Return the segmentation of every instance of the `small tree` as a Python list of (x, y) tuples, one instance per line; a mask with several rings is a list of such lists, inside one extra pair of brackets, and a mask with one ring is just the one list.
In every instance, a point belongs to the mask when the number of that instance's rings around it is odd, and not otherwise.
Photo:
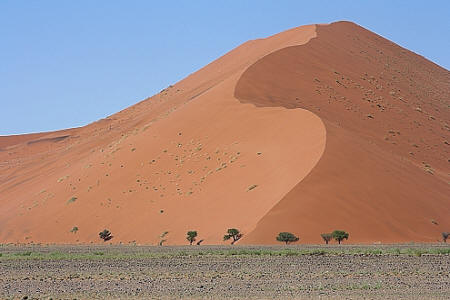
[(197, 231), (188, 231), (187, 234), (187, 239), (190, 243), (191, 246), (192, 244), (196, 239), (197, 235)]
[(114, 237), (112, 236), (110, 231), (106, 229), (105, 229), (99, 233), (99, 237), (105, 241), (103, 242), (105, 242), (112, 239)]
[(444, 242), (445, 244), (450, 235), (450, 232), (442, 232), (443, 243)]
[(231, 239), (232, 239), (231, 245), (232, 243), (232, 245), (241, 238), (243, 234), (238, 231), (240, 230), (233, 228), (227, 230), (227, 234), (225, 235), (224, 236), (223, 240), (225, 241)]
[(331, 233), (324, 233), (322, 234), (321, 235), (322, 239), (324, 240), (327, 245), (331, 240), (333, 237)]
[(286, 245), (290, 243), (291, 242), (295, 242), (299, 240), (299, 237), (298, 237), (293, 234), (289, 232), (280, 232), (278, 236), (276, 238), (277, 241), (284, 242), (286, 243)]
[(342, 240), (347, 239), (348, 239), (349, 235), (347, 232), (340, 230), (336, 230), (332, 232), (332, 237), (340, 244)]

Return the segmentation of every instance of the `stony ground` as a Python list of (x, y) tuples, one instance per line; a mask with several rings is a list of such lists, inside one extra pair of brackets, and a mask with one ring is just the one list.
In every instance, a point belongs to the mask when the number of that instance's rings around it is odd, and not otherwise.
[[(450, 299), (450, 263), (449, 248), (441, 245), (365, 246), (329, 246), (249, 247), (213, 247), (207, 246), (177, 247), (123, 246), (10, 246), (2, 245), (0, 249), (0, 298), (88, 299), (94, 298), (270, 298), (373, 299)], [(448, 254), (436, 254), (436, 249), (441, 251)]]

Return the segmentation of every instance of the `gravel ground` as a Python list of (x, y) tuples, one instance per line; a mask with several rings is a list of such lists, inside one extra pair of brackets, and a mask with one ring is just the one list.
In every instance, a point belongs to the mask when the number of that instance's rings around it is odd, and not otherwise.
[[(207, 246), (175, 247), (127, 246), (0, 246), (0, 298), (51, 298), (55, 299), (128, 298), (280, 298), (362, 299), (450, 299), (450, 255), (396, 255), (392, 254), (374, 255), (356, 253), (361, 249), (387, 249), (393, 246), (291, 246), (287, 249), (299, 250), (312, 249), (326, 250), (324, 255), (228, 255), (226, 251), (264, 249), (268, 251), (280, 251), (287, 247), (213, 247)], [(55, 258), (47, 256), (37, 259), (30, 255), (20, 255), (31, 251), (39, 254), (64, 253), (70, 256)], [(395, 245), (401, 249), (444, 248), (438, 245)], [(352, 251), (357, 254), (327, 254), (334, 249)], [(76, 254), (92, 254), (93, 258), (77, 258)]]

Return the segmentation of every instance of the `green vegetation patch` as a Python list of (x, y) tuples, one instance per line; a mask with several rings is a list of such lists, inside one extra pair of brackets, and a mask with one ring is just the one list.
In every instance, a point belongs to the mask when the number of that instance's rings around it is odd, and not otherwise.
[(67, 201), (67, 205), (68, 204), (75, 202), (77, 199), (77, 197), (72, 197)]
[(134, 253), (98, 251), (82, 253), (65, 252), (61, 251), (55, 252), (37, 252), (30, 251), (18, 252), (0, 253), (0, 260), (27, 260), (31, 259), (44, 260), (87, 260), (110, 259), (141, 259), (187, 257), (210, 256), (222, 256), (226, 257), (243, 256), (318, 256), (322, 255), (331, 256), (358, 256), (365, 255), (369, 256), (390, 255), (422, 256), (425, 255), (450, 255), (450, 247), (444, 248), (378, 248), (370, 249), (364, 248), (342, 249), (301, 249), (297, 248), (277, 249), (249, 249), (245, 248), (225, 249), (184, 250), (180, 250), (164, 252), (153, 252), (151, 251)]

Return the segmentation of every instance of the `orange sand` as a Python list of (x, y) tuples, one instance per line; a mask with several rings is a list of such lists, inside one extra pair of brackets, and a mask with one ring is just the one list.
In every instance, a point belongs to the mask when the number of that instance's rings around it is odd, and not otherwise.
[[(183, 80), (158, 94), (116, 114), (84, 127), (54, 132), (0, 138), (0, 241), (26, 243), (99, 243), (98, 232), (107, 227), (115, 235), (111, 242), (157, 244), (163, 238), (167, 244), (187, 244), (185, 235), (188, 230), (197, 230), (204, 244), (220, 244), (227, 227), (238, 227), (245, 235), (238, 243), (255, 244), (273, 244), (279, 231), (290, 231), (300, 236), (300, 243), (320, 243), (320, 233), (342, 228), (350, 232), (350, 243), (371, 242), (437, 241), (442, 231), (450, 230), (449, 144), (449, 119), (450, 72), (352, 23), (339, 22), (328, 25), (312, 25), (295, 28), (268, 38), (247, 42)], [(69, 232), (75, 226), (79, 228), (76, 233)]]

